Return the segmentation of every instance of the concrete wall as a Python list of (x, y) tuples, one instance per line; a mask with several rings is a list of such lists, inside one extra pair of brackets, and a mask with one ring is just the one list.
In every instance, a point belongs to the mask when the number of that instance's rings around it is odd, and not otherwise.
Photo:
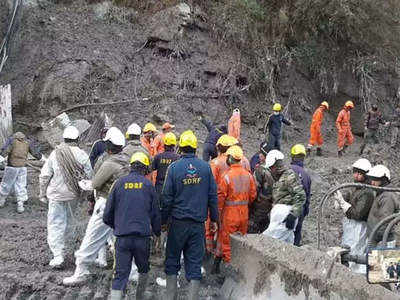
[(336, 263), (324, 253), (319, 251), (311, 251), (296, 247), (265, 236), (255, 235), (232, 236), (231, 240), (232, 256), (232, 267), (238, 271), (238, 276), (229, 277), (225, 281), (221, 291), (223, 297), (230, 300), (243, 299), (339, 299), (364, 300), (368, 299), (381, 300), (399, 299), (399, 296), (378, 285), (369, 285), (364, 276), (351, 273), (345, 266)]

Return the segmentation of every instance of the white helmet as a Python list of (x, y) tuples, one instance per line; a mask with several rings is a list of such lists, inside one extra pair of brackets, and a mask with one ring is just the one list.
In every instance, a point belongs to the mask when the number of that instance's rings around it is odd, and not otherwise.
[(377, 165), (373, 167), (372, 167), (368, 173), (367, 172), (367, 176), (375, 178), (382, 178), (386, 177), (390, 182), (391, 177), (390, 176), (390, 172), (388, 168), (383, 165)]
[(358, 169), (365, 172), (365, 173), (369, 172), (372, 167), (372, 166), (368, 159), (362, 158), (360, 159), (359, 159), (352, 165), (353, 169)]
[(141, 132), (141, 127), (137, 124), (136, 123), (132, 123), (128, 128), (126, 134), (129, 135), (140, 135), (142, 131)]
[(113, 144), (117, 146), (121, 146), (124, 147), (125, 145), (125, 138), (121, 131), (117, 128), (115, 127), (111, 127), (107, 132), (105, 138), (102, 140), (106, 141), (110, 141)]
[(76, 127), (72, 126), (69, 126), (65, 128), (63, 134), (63, 138), (66, 139), (76, 140), (79, 136), (79, 131)]
[(275, 164), (277, 160), (283, 160), (284, 158), (284, 154), (278, 150), (271, 150), (267, 155), (266, 157), (265, 164), (266, 167), (269, 168)]

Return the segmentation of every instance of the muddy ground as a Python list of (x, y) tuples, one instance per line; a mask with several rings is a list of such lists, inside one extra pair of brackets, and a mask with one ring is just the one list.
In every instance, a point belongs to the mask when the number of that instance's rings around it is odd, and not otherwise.
[[(189, 128), (195, 131), (201, 141), (205, 140), (207, 131), (197, 118), (201, 114), (217, 123), (225, 123), (234, 107), (241, 108), (243, 122), (242, 136), (246, 157), (251, 158), (263, 138), (262, 130), (273, 99), (256, 99), (246, 92), (247, 72), (239, 67), (247, 62), (238, 63), (230, 48), (219, 44), (201, 17), (196, 17), (189, 26), (182, 26), (181, 17), (169, 18), (164, 11), (144, 14), (131, 10), (122, 10), (104, 2), (89, 4), (83, 1), (55, 1), (29, 0), (20, 13), (10, 49), (10, 56), (0, 78), (0, 84), (11, 83), (12, 87), (15, 130), (21, 130), (38, 139), (45, 150), (49, 147), (37, 126), (76, 104), (113, 102), (131, 99), (129, 104), (73, 109), (68, 112), (73, 119), (84, 118), (92, 123), (103, 109), (113, 120), (115, 125), (123, 129), (133, 121), (143, 124), (150, 120), (159, 126), (165, 121), (175, 122), (177, 133)], [(0, 210), (0, 299), (106, 299), (110, 287), (112, 259), (109, 255), (109, 268), (105, 270), (96, 269), (88, 284), (82, 287), (66, 288), (61, 285), (62, 278), (72, 274), (74, 267), (73, 253), (82, 237), (88, 218), (83, 204), (76, 210), (78, 225), (76, 231), (70, 231), (70, 244), (66, 257), (65, 268), (56, 272), (48, 267), (50, 255), (46, 240), (46, 218), (47, 208), (38, 201), (38, 172), (29, 171), (29, 198), (24, 215), (16, 214), (14, 200), (10, 198), (6, 207)], [(313, 180), (310, 216), (305, 220), (303, 244), (316, 245), (316, 220), (318, 203), (325, 191), (335, 184), (351, 181), (351, 165), (358, 157), (361, 138), (357, 136), (355, 143), (341, 160), (337, 159), (334, 121), (343, 101), (355, 98), (356, 109), (351, 119), (357, 134), (362, 134), (362, 106), (358, 97), (359, 86), (352, 75), (344, 72), (340, 79), (337, 95), (330, 99), (331, 110), (326, 114), (324, 128), (324, 156), (307, 158), (306, 163)], [(309, 122), (313, 110), (321, 100), (320, 85), (295, 66), (283, 65), (276, 86), (277, 96), (283, 105), (288, 107), (287, 114), (294, 122), (294, 126), (284, 128), (283, 152), (288, 155), (290, 146), (296, 143), (307, 143)], [(399, 183), (399, 155), (388, 147), (388, 132), (382, 131), (383, 144), (375, 149), (378, 154), (368, 156), (374, 163), (385, 162), (391, 169), (394, 183)], [(339, 245), (340, 241), (342, 214), (328, 207), (324, 218), (326, 222), (323, 238), (323, 246)], [(376, 94), (381, 100), (389, 103), (398, 86), (398, 78), (391, 74), (380, 74)], [(212, 276), (204, 276), (200, 299), (217, 299), (222, 281)], [(149, 290), (153, 291), (154, 299), (161, 299), (164, 288), (156, 286), (156, 277), (163, 276), (162, 267), (153, 266)], [(0, 0), (0, 34), (4, 33), (10, 1)], [(187, 284), (183, 278), (181, 282), (183, 300)], [(390, 105), (384, 107), (385, 116), (390, 116)]]

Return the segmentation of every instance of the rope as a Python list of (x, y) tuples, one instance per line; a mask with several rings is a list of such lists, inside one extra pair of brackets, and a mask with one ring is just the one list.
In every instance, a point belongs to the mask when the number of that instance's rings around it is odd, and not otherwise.
[(400, 188), (382, 187), (378, 187), (370, 185), (357, 183), (345, 183), (338, 186), (332, 188), (323, 196), (319, 205), (318, 217), (317, 228), (317, 249), (320, 250), (320, 236), (322, 217), (324, 205), (326, 200), (334, 193), (338, 190), (345, 188), (352, 187), (365, 188), (369, 188), (375, 190), (389, 192), (400, 192)]

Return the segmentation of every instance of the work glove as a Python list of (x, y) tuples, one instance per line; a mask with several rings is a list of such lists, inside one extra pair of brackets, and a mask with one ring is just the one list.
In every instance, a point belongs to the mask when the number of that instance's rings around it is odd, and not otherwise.
[(287, 229), (292, 230), (294, 229), (295, 225), (295, 224), (297, 217), (295, 216), (291, 213), (290, 212), (284, 220), (283, 223), (285, 223)]
[(344, 200), (342, 193), (339, 191), (338, 190), (335, 194), (335, 196), (337, 203), (338, 207), (342, 209), (343, 213), (346, 213), (351, 206), (351, 204), (350, 204)]
[(47, 160), (46, 156), (42, 154), (40, 161), (45, 163)]

